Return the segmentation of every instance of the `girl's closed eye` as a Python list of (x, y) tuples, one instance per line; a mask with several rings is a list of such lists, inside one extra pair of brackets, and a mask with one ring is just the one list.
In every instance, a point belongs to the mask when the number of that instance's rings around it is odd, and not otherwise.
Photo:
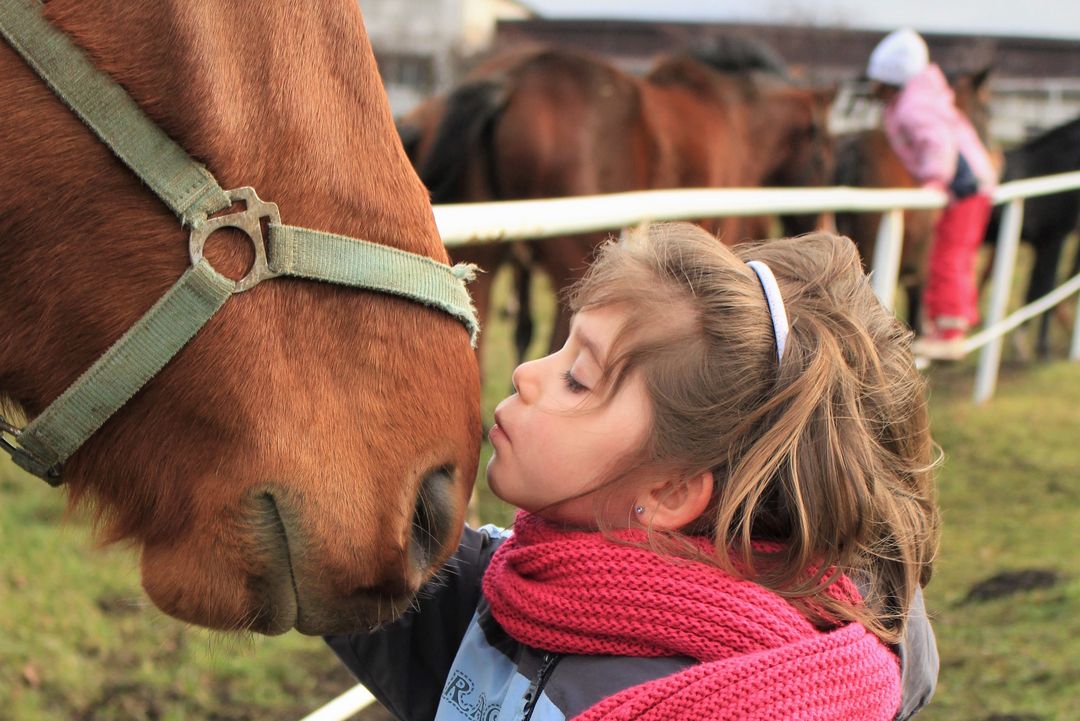
[(588, 388), (577, 380), (572, 374), (571, 370), (565, 370), (562, 375), (567, 389), (574, 393), (580, 393), (588, 390)]

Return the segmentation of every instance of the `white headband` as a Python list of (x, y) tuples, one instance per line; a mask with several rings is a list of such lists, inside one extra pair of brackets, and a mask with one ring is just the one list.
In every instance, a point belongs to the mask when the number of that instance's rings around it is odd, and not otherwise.
[(748, 266), (755, 272), (762, 286), (772, 321), (776, 343), (778, 362), (782, 359), (789, 330), (789, 323), (780, 290), (774, 275), (768, 265), (762, 261), (747, 261)]

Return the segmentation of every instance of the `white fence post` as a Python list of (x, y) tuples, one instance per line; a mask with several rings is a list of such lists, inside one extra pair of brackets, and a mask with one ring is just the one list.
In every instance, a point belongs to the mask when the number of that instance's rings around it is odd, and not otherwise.
[(1069, 357), (1071, 361), (1080, 361), (1080, 299), (1078, 299), (1070, 349)]
[[(1010, 294), (1020, 236), (1023, 214), (1024, 198), (1017, 198), (1008, 202), (1003, 214), (996, 246), (992, 276), (992, 295), (984, 326), (992, 327), (1004, 318)], [(996, 386), (1004, 337), (999, 336), (988, 342), (981, 350), (977, 369), (973, 399), (976, 404), (985, 403), (993, 394)]]
[(903, 209), (892, 209), (882, 214), (875, 245), (871, 281), (872, 287), (886, 309), (893, 311), (901, 256), (904, 226)]
[(344, 721), (352, 717), (375, 702), (374, 696), (362, 684), (358, 684), (322, 707), (304, 717), (301, 721)]

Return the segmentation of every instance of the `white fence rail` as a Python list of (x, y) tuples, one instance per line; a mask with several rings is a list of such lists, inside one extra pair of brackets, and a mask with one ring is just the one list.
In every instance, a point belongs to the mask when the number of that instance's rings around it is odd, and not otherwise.
[[(633, 192), (569, 198), (446, 205), (435, 207), (436, 222), (447, 246), (472, 243), (553, 236), (603, 230), (612, 230), (652, 221), (772, 214), (796, 214), (835, 211), (884, 212), (875, 249), (872, 278), (875, 290), (886, 306), (892, 308), (897, 283), (903, 227), (903, 209), (941, 208), (947, 200), (943, 193), (929, 190), (830, 188), (786, 189), (689, 189)], [(1023, 321), (1004, 318), (1019, 241), (1024, 198), (1080, 189), (1080, 171), (1006, 183), (994, 193), (994, 204), (1007, 203), (997, 244), (990, 307), (985, 316), (985, 330), (967, 340), (967, 353), (982, 348), (973, 399), (981, 404), (992, 396), (999, 368), (1003, 334)], [(1080, 360), (1080, 339), (1074, 329), (1070, 358)], [(1029, 313), (1031, 308), (1022, 308), (1017, 314)]]
[(837, 187), (797, 189), (763, 188), (687, 189), (643, 191), (555, 199), (470, 203), (435, 206), (435, 218), (444, 241), (449, 246), (472, 243), (555, 236), (602, 230), (615, 230), (645, 222), (715, 217), (813, 213), (831, 211), (885, 211), (897, 208), (936, 208), (944, 205), (945, 195), (928, 189), (862, 189)]
[[(693, 189), (637, 192), (547, 200), (512, 201), (435, 206), (435, 219), (447, 246), (518, 239), (547, 237), (603, 230), (616, 230), (645, 222), (735, 216), (814, 213), (840, 211), (885, 213), (879, 229), (872, 275), (875, 292), (890, 309), (896, 289), (903, 229), (903, 210), (937, 208), (945, 205), (945, 194), (929, 190), (820, 188), (812, 189)], [(1000, 362), (1003, 335), (1074, 294), (1080, 294), (1080, 275), (1074, 277), (1047, 295), (1005, 317), (1022, 225), (1023, 198), (1080, 189), (1080, 171), (1008, 183), (995, 190), (994, 204), (1007, 203), (1000, 228), (994, 261), (990, 306), (985, 316), (984, 329), (965, 340), (966, 353), (982, 348), (976, 376), (975, 401), (981, 403), (992, 397)], [(375, 701), (363, 687), (358, 685), (301, 721), (345, 721)], [(1078, 307), (1069, 358), (1080, 361), (1080, 311)]]

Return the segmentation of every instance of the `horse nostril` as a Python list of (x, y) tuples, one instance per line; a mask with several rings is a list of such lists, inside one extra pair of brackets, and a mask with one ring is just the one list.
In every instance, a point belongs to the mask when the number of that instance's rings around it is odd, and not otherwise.
[(443, 548), (450, 537), (452, 532), (451, 523), (453, 516), (453, 502), (452, 489), (454, 481), (454, 470), (452, 466), (442, 466), (426, 474), (421, 483), (413, 515), (410, 545), (410, 556), (415, 566), (426, 571)]

